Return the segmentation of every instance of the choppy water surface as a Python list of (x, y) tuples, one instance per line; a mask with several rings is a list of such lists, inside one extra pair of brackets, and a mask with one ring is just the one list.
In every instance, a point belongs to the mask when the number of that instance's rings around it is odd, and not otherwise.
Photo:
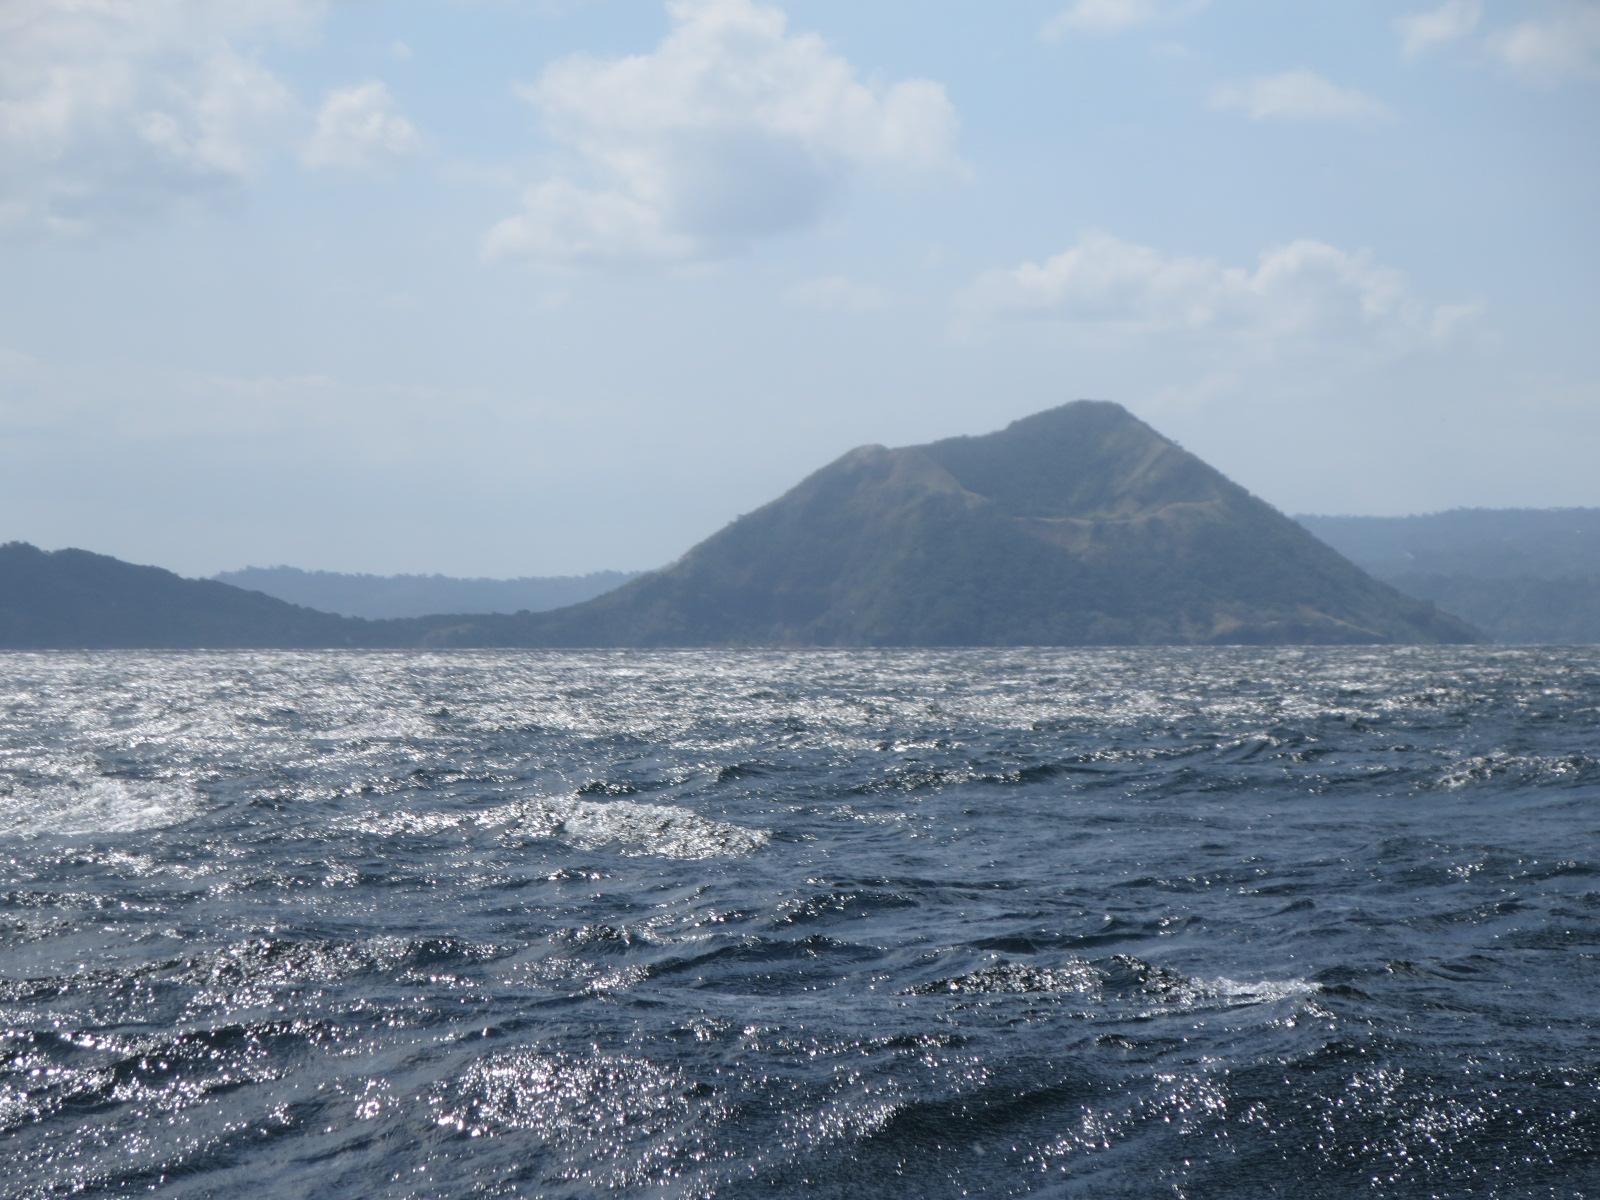
[(1444, 651), (0, 655), (0, 1195), (299, 1197), (878, 1196), (1600, 1196), (1600, 651)]

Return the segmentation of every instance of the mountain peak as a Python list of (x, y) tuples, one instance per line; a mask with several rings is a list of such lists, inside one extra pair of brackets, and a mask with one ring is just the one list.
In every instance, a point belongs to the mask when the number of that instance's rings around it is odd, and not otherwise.
[(1159, 437), (1153, 430), (1122, 405), (1114, 401), (1080, 398), (1014, 420), (997, 433), (1004, 434), (1016, 431), (1034, 431), (1057, 428), (1068, 429), (1073, 428), (1085, 432), (1095, 428), (1103, 430), (1120, 425), (1136, 425)]
[(993, 501), (1012, 517), (1060, 517), (1125, 516), (1175, 503), (1212, 503), (1238, 490), (1218, 473), (1113, 402), (1080, 400), (1018, 420), (991, 434), (946, 439), (921, 448), (972, 491)]

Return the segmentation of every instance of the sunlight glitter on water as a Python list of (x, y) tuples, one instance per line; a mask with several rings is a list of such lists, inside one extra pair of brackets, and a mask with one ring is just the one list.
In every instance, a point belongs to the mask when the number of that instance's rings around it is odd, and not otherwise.
[(1599, 929), (1595, 759), (1600, 657), (1587, 651), (1347, 651), (632, 654), (7, 655), (0, 717), (0, 1120), (11, 1154), (7, 1196), (132, 1195), (590, 1196), (955, 1195), (1567, 1195), (1595, 1185), (1600, 1075), (1591, 1008)]

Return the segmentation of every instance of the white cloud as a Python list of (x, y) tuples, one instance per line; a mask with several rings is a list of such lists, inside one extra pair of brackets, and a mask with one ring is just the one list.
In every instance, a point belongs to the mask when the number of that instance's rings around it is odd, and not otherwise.
[(332, 91), (326, 98), (317, 115), (313, 133), (303, 150), (302, 158), (307, 166), (352, 169), (370, 168), (408, 156), (419, 148), (420, 138), (414, 125), (396, 110), (393, 98), (386, 85), (378, 80)]
[(1552, 0), (1533, 9), (1533, 14), (1520, 21), (1477, 36), (1486, 10), (1482, 0), (1447, 0), (1438, 7), (1405, 15), (1395, 21), (1405, 52), (1412, 56), (1448, 43), (1469, 41), (1477, 52), (1509, 68), (1525, 81), (1551, 87), (1574, 78), (1600, 76), (1600, 3), (1595, 0)]
[(1590, 0), (1573, 0), (1544, 17), (1527, 20), (1488, 36), (1486, 43), (1491, 53), (1524, 78), (1541, 84), (1554, 84), (1571, 77), (1600, 75), (1600, 4)]
[(960, 169), (953, 150), (957, 119), (941, 85), (919, 79), (879, 86), (860, 81), (853, 67), (814, 35), (789, 32), (783, 12), (744, 0), (679, 0), (668, 5), (673, 27), (652, 52), (613, 59), (573, 57), (558, 61), (519, 93), (537, 108), (553, 138), (571, 155), (572, 172), (543, 180), (527, 191), (522, 211), (494, 226), (485, 241), (485, 253), (560, 263), (708, 258), (739, 252), (757, 238), (805, 228), (818, 220), (852, 179), (871, 174), (943, 172)]
[(702, 253), (705, 248), (697, 238), (668, 228), (659, 212), (646, 202), (621, 190), (585, 189), (561, 178), (531, 186), (524, 194), (522, 212), (496, 224), (485, 237), (484, 250), (487, 258), (516, 257), (538, 261), (572, 263), (637, 262), (684, 260)]
[(1341, 87), (1306, 69), (1297, 70), (1221, 85), (1211, 95), (1211, 107), (1221, 110), (1242, 112), (1254, 120), (1364, 120), (1387, 115), (1387, 110), (1381, 102), (1358, 91)]
[(1473, 34), (1482, 18), (1483, 8), (1482, 0), (1447, 0), (1438, 7), (1404, 15), (1396, 19), (1394, 24), (1401, 37), (1405, 54), (1413, 56), (1430, 50), (1440, 45), (1465, 38)]
[(1041, 36), (1047, 40), (1054, 40), (1073, 35), (1110, 35), (1124, 33), (1134, 29), (1183, 18), (1204, 9), (1210, 0), (1076, 0), (1072, 4), (1048, 20), (1041, 29)]
[(1232, 336), (1262, 348), (1356, 338), (1397, 347), (1428, 344), (1444, 339), (1478, 311), (1474, 306), (1428, 304), (1414, 295), (1403, 275), (1362, 252), (1352, 253), (1318, 241), (1300, 240), (1264, 252), (1253, 266), (1230, 266), (1208, 258), (1175, 256), (1095, 232), (1055, 257), (985, 274), (972, 285), (964, 299), (968, 314), (979, 317), (1044, 319), (1133, 335), (1198, 333), (1210, 336)]
[(236, 185), (258, 169), (294, 103), (286, 86), (251, 55), (259, 45), (304, 35), (321, 16), (321, 0), (241, 0), (224, 4), (201, 0), (7, 0), (0, 8), (0, 221), (16, 229), (78, 232), (190, 194)]
[(860, 314), (881, 310), (887, 306), (887, 298), (881, 289), (840, 275), (829, 275), (801, 281), (786, 290), (785, 299), (793, 305), (817, 310)]

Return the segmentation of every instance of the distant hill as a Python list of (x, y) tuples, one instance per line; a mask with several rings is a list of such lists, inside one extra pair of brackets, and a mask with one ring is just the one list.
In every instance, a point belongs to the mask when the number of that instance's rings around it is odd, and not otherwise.
[(1600, 643), (1600, 508), (1563, 509), (1462, 509), (1422, 516), (1388, 517), (1301, 516), (1301, 524), (1366, 570), (1407, 593), (1432, 602), (1480, 627), (1499, 643)]
[(1450, 575), (1488, 579), (1556, 579), (1600, 576), (1600, 508), (1570, 508), (1562, 509), (1458, 509), (1426, 515), (1393, 517), (1341, 516), (1301, 516), (1296, 519), (1309, 530), (1366, 569), (1387, 577), (1401, 574)]
[(331, 613), (374, 619), (418, 617), (438, 613), (463, 614), (537, 612), (574, 604), (604, 593), (636, 577), (637, 572), (603, 571), (580, 576), (528, 577), (509, 579), (457, 578), (440, 575), (407, 575), (385, 576), (304, 570), (286, 566), (248, 568), (216, 574), (216, 581), (262, 593), (295, 604)]
[(429, 638), (446, 644), (587, 646), (762, 645), (826, 646), (1354, 643), (1473, 641), (1479, 636), (1466, 624), (1368, 577), (1299, 526), (1112, 403), (1080, 401), (1015, 422), (1000, 432), (898, 449), (870, 445), (848, 453), (777, 499), (699, 544), (677, 562), (583, 604), (540, 614), (435, 624)]
[(265, 595), (212, 581), (186, 579), (157, 567), (135, 565), (74, 548), (47, 552), (23, 542), (0, 544), (0, 646), (19, 649), (172, 648), (275, 648), (391, 645), (401, 631), (299, 607)]

